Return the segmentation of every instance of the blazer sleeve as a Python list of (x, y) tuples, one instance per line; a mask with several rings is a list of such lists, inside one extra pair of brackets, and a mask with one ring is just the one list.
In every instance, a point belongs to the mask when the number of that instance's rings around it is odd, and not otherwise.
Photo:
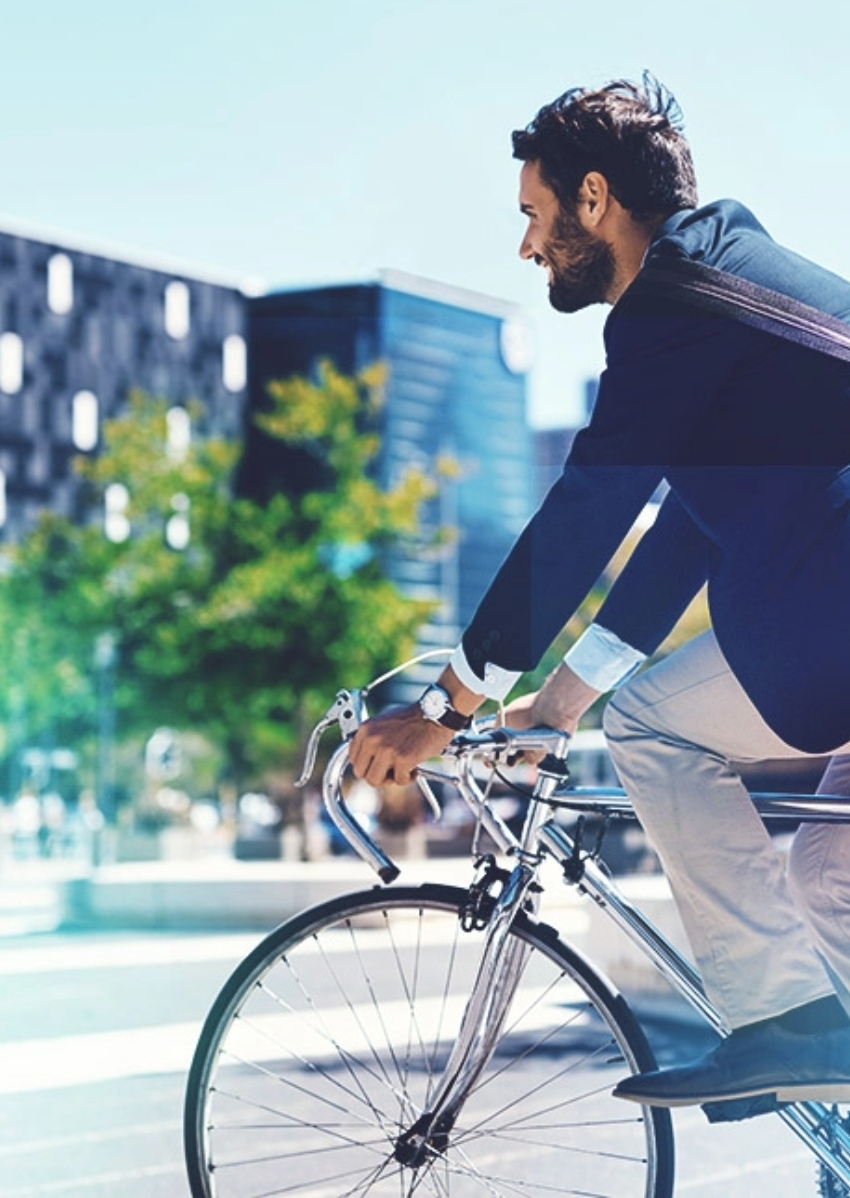
[(662, 504), (655, 522), (638, 543), (595, 617), (595, 622), (612, 632), (624, 642), (648, 656), (654, 652), (673, 628), (691, 601), (708, 579), (718, 561), (717, 547), (699, 528), (674, 493), (670, 491)]
[[(591, 422), (576, 438), (562, 474), (514, 546), (490, 586), (461, 640), (466, 659), (474, 673), (483, 680), (488, 662), (516, 672), (534, 668), (550, 643), (585, 598), (670, 466), (685, 460), (713, 403), (744, 348), (745, 329), (736, 322), (679, 307), (665, 307), (632, 285), (614, 309), (606, 326), (607, 360)], [(641, 580), (642, 640), (651, 641), (665, 625), (669, 601), (652, 598)], [(620, 589), (624, 597), (633, 588), (629, 581)]]

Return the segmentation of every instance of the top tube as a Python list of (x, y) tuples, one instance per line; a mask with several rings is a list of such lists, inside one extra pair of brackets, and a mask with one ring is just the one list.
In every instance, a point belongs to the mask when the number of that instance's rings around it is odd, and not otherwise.
[[(750, 796), (761, 817), (787, 822), (850, 823), (850, 796), (800, 794), (781, 792), (751, 792)], [(577, 812), (637, 818), (624, 789), (613, 787), (578, 786), (557, 791), (555, 797), (559, 804)]]

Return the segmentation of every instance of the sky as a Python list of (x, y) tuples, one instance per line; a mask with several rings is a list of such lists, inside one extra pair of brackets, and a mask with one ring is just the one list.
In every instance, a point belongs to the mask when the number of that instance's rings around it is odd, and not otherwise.
[(548, 308), (544, 273), (516, 255), (524, 224), (517, 207), (518, 165), (511, 157), (510, 133), (568, 87), (638, 77), (648, 68), (674, 92), (684, 112), (703, 201), (731, 195), (750, 206), (777, 240), (849, 277), (850, 109), (850, 7), (845, 0), (728, 0), (676, 5), (655, 0), (209, 0), (149, 0), (143, 5), (121, 5), (112, 0), (0, 0), (0, 225), (13, 220), (124, 248), (137, 255), (162, 254), (279, 288), (374, 279), (383, 268), (404, 271), (518, 303), (534, 327), (535, 359), (529, 378), (529, 416), (538, 427), (575, 421), (585, 380), (603, 368), (603, 306), (569, 317)]

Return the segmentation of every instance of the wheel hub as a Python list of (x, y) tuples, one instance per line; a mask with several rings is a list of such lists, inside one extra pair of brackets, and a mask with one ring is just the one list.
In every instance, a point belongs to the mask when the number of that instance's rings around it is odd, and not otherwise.
[(444, 1155), (448, 1146), (448, 1136), (455, 1120), (446, 1117), (440, 1118), (429, 1112), (425, 1112), (411, 1127), (398, 1138), (393, 1155), (395, 1160), (406, 1167), (418, 1168), (435, 1157)]

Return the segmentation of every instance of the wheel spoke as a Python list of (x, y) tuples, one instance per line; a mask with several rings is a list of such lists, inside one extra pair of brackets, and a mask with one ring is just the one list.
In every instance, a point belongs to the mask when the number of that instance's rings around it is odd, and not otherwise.
[(672, 1173), (665, 1164), (670, 1142), (658, 1143), (665, 1119), (628, 1117), (609, 1091), (624, 1069), (647, 1066), (647, 1048), (629, 1015), (580, 960), (550, 936), (538, 937), (530, 922), (523, 934), (524, 969), (501, 1040), (448, 1130), (429, 1135), (423, 1119), (450, 1055), (477, 970), (485, 933), (461, 931), (459, 913), (465, 894), (443, 888), (395, 888), (334, 901), (285, 925), (233, 975), (207, 1022), (187, 1090), (187, 1159), (194, 1198), (555, 1198), (669, 1198)]

